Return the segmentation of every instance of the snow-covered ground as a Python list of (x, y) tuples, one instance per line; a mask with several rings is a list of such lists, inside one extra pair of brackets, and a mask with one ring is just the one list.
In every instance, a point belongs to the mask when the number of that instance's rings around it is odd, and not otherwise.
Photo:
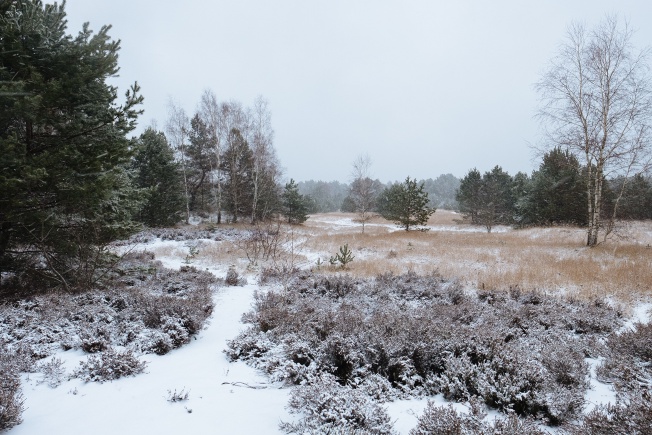
[[(214, 295), (215, 307), (210, 323), (191, 343), (164, 356), (148, 355), (142, 358), (149, 363), (145, 374), (101, 384), (72, 379), (53, 389), (41, 382), (41, 374), (23, 375), (23, 393), (26, 399), (22, 423), (8, 432), (12, 435), (29, 434), (73, 435), (78, 434), (183, 434), (213, 433), (228, 434), (279, 434), (278, 424), (280, 420), (293, 421), (285, 409), (288, 398), (289, 390), (270, 383), (254, 369), (241, 362), (229, 363), (222, 351), (226, 345), (226, 341), (235, 337), (243, 326), (240, 320), (242, 314), (250, 309), (254, 284), (241, 287), (223, 287)], [(55, 356), (65, 361), (70, 370), (84, 358), (81, 351), (60, 352)], [(179, 392), (183, 389), (190, 394), (188, 400), (175, 403), (168, 402), (168, 390)]]
[[(247, 285), (238, 287), (222, 287), (214, 293), (215, 308), (208, 325), (191, 343), (164, 356), (146, 355), (141, 358), (149, 363), (145, 374), (104, 383), (85, 383), (78, 379), (67, 380), (54, 389), (43, 383), (40, 374), (23, 375), (23, 391), (26, 409), (23, 415), (23, 423), (8, 431), (10, 435), (33, 434), (133, 434), (154, 433), (158, 434), (203, 433), (238, 434), (268, 434), (281, 433), (278, 427), (279, 421), (292, 421), (297, 419), (285, 409), (291, 389), (272, 383), (258, 371), (241, 362), (229, 363), (223, 352), (227, 341), (235, 337), (244, 326), (241, 322), (242, 314), (250, 310), (254, 291), (258, 288), (252, 275)], [(398, 433), (407, 434), (415, 425), (427, 402), (425, 398), (392, 402), (385, 405)], [(187, 251), (187, 242), (153, 240), (138, 247), (139, 250), (167, 247), (168, 256), (158, 257), (166, 267), (177, 268), (183, 264), (183, 257)], [(592, 380), (586, 397), (588, 410), (599, 404), (614, 401), (614, 393), (611, 387), (594, 379), (597, 360), (590, 360)], [(63, 360), (69, 374), (86, 356), (80, 351), (61, 351), (55, 356)], [(634, 309), (632, 321), (647, 322), (652, 304), (642, 304)], [(168, 399), (171, 392), (189, 392), (188, 400), (172, 403)], [(225, 265), (196, 264), (224, 277)], [(468, 409), (464, 404), (453, 404), (460, 412)], [(442, 397), (434, 397), (436, 403), (445, 403)], [(488, 419), (497, 417), (491, 413)]]
[[(310, 216), (311, 223), (324, 224), (334, 229), (341, 227), (360, 227), (360, 223), (355, 221), (355, 217), (348, 217), (337, 215), (319, 214)], [(434, 232), (440, 231), (453, 232), (460, 232), (483, 233), (487, 231), (484, 226), (474, 225), (449, 225), (436, 224), (432, 225), (426, 225), (422, 227)], [(384, 221), (380, 223), (376, 222), (370, 222), (365, 225), (367, 227), (375, 227), (386, 228), (390, 231), (403, 231), (403, 228), (389, 221)], [(497, 225), (492, 228), (492, 232), (497, 233), (509, 232), (513, 230), (511, 226)]]

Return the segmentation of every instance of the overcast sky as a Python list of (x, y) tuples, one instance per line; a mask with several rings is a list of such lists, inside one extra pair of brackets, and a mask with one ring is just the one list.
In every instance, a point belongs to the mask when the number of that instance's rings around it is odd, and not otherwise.
[(167, 101), (172, 97), (192, 116), (204, 89), (212, 89), (220, 100), (238, 100), (248, 107), (259, 94), (269, 100), (275, 134), (275, 145), (287, 178), (349, 181), (352, 161), (361, 153), (371, 156), (373, 175), (383, 181), (401, 180), (408, 176), (425, 179), (449, 172), (461, 178), (474, 166), (483, 172), (498, 164), (512, 174), (520, 171), (531, 172), (539, 163), (530, 146), (541, 142), (541, 129), (535, 117), (538, 101), (533, 87), (562, 40), (568, 25), (577, 20), (592, 26), (609, 13), (617, 13), (637, 30), (634, 41), (638, 48), (652, 45), (652, 2), (648, 0), (424, 1), (191, 0), (67, 0), (69, 33), (76, 34), (86, 20), (95, 31), (105, 24), (112, 24), (111, 37), (121, 40), (120, 75), (115, 81), (122, 93), (136, 80), (141, 86), (145, 101), (138, 134), (154, 120), (162, 130), (167, 116)]

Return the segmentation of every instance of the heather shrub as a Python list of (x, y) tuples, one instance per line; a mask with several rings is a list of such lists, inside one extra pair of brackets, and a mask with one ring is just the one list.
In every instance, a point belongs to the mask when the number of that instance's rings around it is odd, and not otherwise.
[(48, 387), (55, 388), (61, 384), (65, 380), (65, 376), (66, 372), (61, 359), (53, 357), (50, 361), (44, 362), (39, 365), (39, 370), (43, 373), (43, 378), (42, 382), (47, 383)]
[(429, 401), (423, 413), (419, 418), (417, 426), (410, 431), (410, 435), (521, 435), (525, 434), (532, 435), (543, 435), (547, 433), (541, 430), (533, 419), (522, 419), (512, 412), (503, 419), (495, 419), (493, 423), (485, 421), (486, 413), (480, 399), (471, 399), (471, 408), (469, 413), (458, 413), (451, 405), (445, 406), (438, 406)]
[(118, 379), (122, 377), (130, 376), (134, 376), (141, 373), (145, 370), (146, 363), (141, 361), (130, 351), (117, 351), (113, 349), (108, 349), (101, 353), (90, 355), (86, 361), (81, 361), (79, 368), (74, 371), (73, 376), (81, 379), (87, 382), (97, 382), (101, 383)]
[(652, 433), (652, 392), (649, 386), (630, 391), (625, 395), (627, 399), (620, 398), (616, 404), (597, 407), (582, 418), (581, 423), (568, 428), (572, 435), (608, 435), (615, 434), (642, 435)]
[[(549, 424), (558, 425), (577, 417), (583, 407), (588, 371), (584, 358), (597, 351), (599, 340), (606, 332), (615, 330), (621, 321), (618, 313), (605, 304), (558, 300), (540, 293), (529, 293), (522, 290), (500, 293), (480, 292), (476, 295), (462, 291), (458, 283), (445, 280), (438, 275), (382, 275), (373, 280), (361, 280), (346, 275), (324, 276), (302, 271), (285, 277), (281, 286), (256, 293), (253, 311), (242, 317), (251, 327), (231, 341), (226, 353), (233, 360), (240, 359), (266, 371), (276, 380), (282, 380), (290, 384), (309, 384), (326, 373), (343, 387), (352, 387), (379, 401), (443, 393), (449, 400), (466, 401), (476, 396), (489, 406), (507, 412), (544, 418)], [(269, 285), (275, 282), (272, 275), (266, 278)], [(380, 394), (373, 390), (380, 386)]]
[(81, 349), (88, 353), (99, 353), (113, 346), (121, 346), (137, 352), (151, 352), (163, 354), (186, 343), (202, 329), (213, 308), (212, 286), (216, 279), (209, 273), (189, 266), (174, 272), (161, 267), (160, 263), (151, 261), (151, 253), (134, 253), (126, 256), (120, 267), (107, 278), (106, 287), (72, 295), (55, 293), (38, 295), (24, 300), (8, 301), (0, 306), (0, 345), (9, 347), (24, 362), (22, 370), (29, 371), (36, 362), (49, 356), (59, 349)]
[(581, 424), (574, 426), (571, 431), (574, 434), (609, 434), (614, 433), (643, 434), (652, 433), (652, 325), (638, 323), (630, 330), (614, 332), (608, 336), (605, 345), (605, 358), (596, 370), (597, 377), (613, 384), (617, 394), (617, 403), (606, 406), (597, 407), (582, 419)]
[(288, 406), (291, 413), (301, 414), (302, 418), (298, 423), (281, 423), (280, 428), (288, 433), (295, 433), (302, 434), (306, 433), (371, 434), (378, 435), (394, 433), (391, 422), (386, 410), (369, 398), (363, 391), (340, 385), (332, 375), (322, 375), (309, 385), (293, 388)]
[(3, 431), (21, 423), (22, 419), (22, 413), (24, 409), (24, 400), (21, 391), (20, 385), (19, 370), (17, 366), (14, 362), (14, 355), (6, 352), (4, 348), (0, 348), (0, 431)]

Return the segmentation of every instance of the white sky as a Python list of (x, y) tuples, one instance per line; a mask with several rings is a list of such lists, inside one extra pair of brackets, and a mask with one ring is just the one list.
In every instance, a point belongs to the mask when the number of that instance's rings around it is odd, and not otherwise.
[(541, 142), (540, 128), (536, 118), (537, 96), (533, 88), (573, 19), (592, 26), (608, 13), (618, 13), (636, 29), (635, 42), (638, 48), (652, 45), (652, 3), (648, 0), (447, 1), (265, 0), (158, 0), (67, 0), (69, 32), (76, 34), (86, 20), (95, 31), (105, 24), (112, 24), (111, 37), (122, 40), (118, 85), (123, 93), (134, 80), (140, 83), (145, 102), (138, 132), (155, 120), (161, 129), (167, 117), (166, 103), (171, 96), (192, 116), (204, 89), (212, 89), (220, 100), (237, 100), (248, 106), (260, 94), (270, 102), (277, 151), (287, 178), (348, 181), (354, 157), (366, 153), (373, 159), (372, 174), (383, 181), (402, 180), (407, 176), (430, 179), (447, 172), (462, 177), (473, 166), (484, 172), (498, 164), (511, 173), (533, 170), (539, 163), (529, 145)]

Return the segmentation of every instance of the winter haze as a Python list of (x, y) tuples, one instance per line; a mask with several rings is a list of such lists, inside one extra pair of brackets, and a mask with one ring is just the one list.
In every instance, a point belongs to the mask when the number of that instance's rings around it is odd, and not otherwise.
[(356, 156), (367, 152), (373, 161), (372, 174), (383, 181), (403, 180), (407, 175), (423, 179), (449, 172), (460, 178), (473, 166), (483, 172), (498, 164), (511, 173), (531, 171), (539, 162), (531, 147), (542, 140), (535, 114), (538, 100), (533, 87), (564, 36), (567, 27), (574, 19), (592, 26), (607, 14), (616, 12), (637, 30), (634, 41), (639, 48), (652, 44), (652, 29), (648, 26), (652, 4), (646, 1), (556, 1), (536, 2), (510, 1), (487, 2), (473, 1), (222, 1), (68, 0), (69, 33), (77, 34), (85, 20), (96, 32), (103, 24), (112, 24), (111, 36), (122, 41), (120, 77), (115, 80), (122, 94), (134, 80), (140, 83), (145, 100), (139, 131), (155, 122), (161, 130), (165, 124), (167, 102), (171, 97), (192, 115), (204, 89), (212, 89), (220, 100), (238, 100), (249, 106), (258, 94), (270, 101), (277, 151), (288, 178), (350, 181), (351, 163)]

